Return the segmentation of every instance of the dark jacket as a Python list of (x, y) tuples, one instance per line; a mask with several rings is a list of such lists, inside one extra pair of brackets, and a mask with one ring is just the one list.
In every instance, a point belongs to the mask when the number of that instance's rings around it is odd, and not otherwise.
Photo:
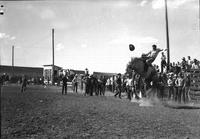
[(62, 79), (63, 85), (66, 86), (67, 86), (67, 82), (68, 80), (66, 76), (65, 75)]
[(122, 83), (121, 78), (119, 78), (116, 80), (117, 86), (121, 87)]

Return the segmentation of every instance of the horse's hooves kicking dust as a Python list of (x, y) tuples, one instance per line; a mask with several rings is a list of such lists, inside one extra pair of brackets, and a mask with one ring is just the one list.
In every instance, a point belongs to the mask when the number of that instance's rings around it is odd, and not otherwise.
[(142, 98), (138, 100), (134, 98), (130, 101), (133, 102), (139, 103), (139, 106), (151, 107), (156, 105), (160, 105), (161, 103), (158, 97), (157, 98), (157, 93), (155, 89), (149, 89), (147, 92), (147, 97), (146, 98)]

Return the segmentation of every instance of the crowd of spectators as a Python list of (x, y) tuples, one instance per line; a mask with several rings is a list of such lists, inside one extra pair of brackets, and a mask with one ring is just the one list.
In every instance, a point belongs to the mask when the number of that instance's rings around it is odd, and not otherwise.
[[(62, 94), (67, 94), (67, 88), (69, 85), (73, 87), (72, 88), (73, 92), (78, 93), (80, 91), (84, 93), (84, 95), (88, 95), (90, 96), (97, 95), (95, 96), (101, 95), (105, 95), (106, 87), (106, 82), (107, 78), (105, 76), (101, 76), (99, 77), (95, 75), (91, 74), (90, 76), (88, 72), (86, 72), (85, 75), (80, 75), (74, 74), (73, 76), (71, 75), (66, 75), (68, 74), (63, 75), (62, 82)], [(69, 78), (72, 77), (72, 79)], [(72, 84), (69, 84), (70, 83)]]
[[(173, 62), (174, 63), (170, 63), (168, 73), (167, 70), (167, 63), (166, 65), (162, 65), (162, 61), (161, 64), (161, 71), (159, 75), (160, 80), (159, 80), (161, 84), (163, 84), (164, 87), (167, 87), (168, 91), (168, 99), (172, 99), (179, 102), (185, 102), (189, 101), (190, 97), (189, 92), (190, 92), (191, 82), (191, 71), (200, 69), (200, 63), (197, 59), (191, 60), (191, 58), (189, 55), (187, 58), (187, 61), (185, 57), (182, 58), (181, 62), (178, 61), (177, 63)], [(163, 90), (161, 88), (161, 94), (163, 94)], [(162, 69), (163, 67), (164, 69), (163, 71)], [(164, 96), (162, 95), (161, 95), (162, 97)]]
[[(166, 57), (163, 52), (162, 54), (161, 61), (161, 70), (160, 70), (158, 65), (153, 65), (156, 70), (158, 74), (158, 86), (157, 86), (159, 91), (157, 95), (161, 99), (165, 99), (172, 100), (176, 101), (180, 103), (182, 102), (186, 102), (190, 100), (190, 95), (191, 79), (191, 71), (194, 70), (200, 70), (200, 63), (197, 59), (191, 60), (191, 58), (189, 55), (187, 58), (183, 57), (181, 62), (177, 62), (177, 63), (174, 62), (169, 65), (169, 69), (167, 71), (167, 66)], [(127, 94), (127, 98), (131, 100), (134, 96), (134, 98), (145, 97), (146, 95), (146, 88), (145, 79), (141, 77), (136, 73), (134, 73), (134, 77), (124, 74), (126, 75), (121, 76), (121, 74), (108, 78), (107, 81), (106, 85), (108, 90), (115, 92), (115, 97), (118, 96), (121, 98), (121, 93), (124, 92)]]
[[(166, 57), (163, 52), (161, 58), (161, 72), (158, 65), (154, 65), (154, 66), (158, 73), (159, 82), (158, 86), (160, 91), (159, 93), (159, 97), (162, 99), (167, 95), (167, 97), (170, 100), (174, 100), (180, 103), (181, 102), (186, 102), (190, 100), (190, 89), (192, 81), (191, 78), (191, 72), (194, 70), (200, 70), (200, 61), (199, 61), (196, 59), (191, 60), (191, 57), (189, 56), (188, 55), (187, 60), (184, 56), (181, 61), (170, 63), (169, 67), (167, 67)], [(167, 94), (166, 94), (165, 92), (167, 92)]]
[[(145, 97), (146, 95), (146, 88), (145, 79), (139, 76), (139, 74), (135, 73), (131, 75), (123, 74), (125, 75), (120, 74), (114, 75), (110, 77), (101, 76), (99, 77), (91, 74), (89, 76), (88, 71), (86, 71), (85, 75), (81, 76), (76, 75), (68, 75), (59, 77), (58, 82), (62, 84), (63, 88), (62, 90), (62, 94), (67, 94), (67, 82), (72, 82), (72, 87), (74, 92), (78, 93), (78, 87), (86, 95), (91, 95), (89, 96), (98, 95), (105, 95), (105, 90), (115, 93), (115, 97), (121, 98), (121, 93), (123, 92), (127, 94), (127, 98), (131, 100), (133, 97), (138, 98), (142, 96)], [(190, 74), (191, 70), (196, 69), (200, 69), (200, 63), (197, 59), (191, 60), (191, 58), (189, 55), (187, 58), (183, 57), (181, 61), (176, 63), (175, 62), (171, 63), (167, 67), (166, 56), (162, 52), (161, 61), (161, 71), (158, 65), (153, 65), (156, 70), (158, 74), (158, 87), (159, 91), (158, 96), (162, 99), (167, 98), (170, 100), (174, 100), (180, 102), (185, 102), (189, 101), (190, 97), (189, 93), (191, 84), (191, 78)], [(17, 76), (10, 78), (6, 73), (1, 76), (1, 82), (4, 84), (9, 81), (13, 82), (17, 82), (22, 85), (25, 77), (27, 84), (31, 83), (36, 84), (44, 84), (44, 78), (40, 77), (34, 78)]]

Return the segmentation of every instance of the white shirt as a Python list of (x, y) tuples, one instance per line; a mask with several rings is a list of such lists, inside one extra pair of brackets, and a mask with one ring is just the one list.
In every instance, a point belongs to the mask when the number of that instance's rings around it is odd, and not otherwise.
[(175, 82), (177, 87), (178, 86), (180, 86), (178, 87), (183, 86), (183, 79), (179, 77), (178, 77)]
[(154, 58), (156, 58), (158, 54), (161, 50), (162, 49), (155, 49), (157, 50), (153, 50), (149, 52), (148, 56)]
[(173, 86), (173, 80), (169, 78), (167, 82), (168, 84), (168, 86)]
[(197, 66), (194, 62), (192, 65), (192, 69), (198, 69), (199, 68), (198, 65)]
[(187, 64), (189, 65), (192, 65), (192, 60), (187, 60)]
[(128, 86), (132, 86), (132, 79), (127, 79), (126, 85)]

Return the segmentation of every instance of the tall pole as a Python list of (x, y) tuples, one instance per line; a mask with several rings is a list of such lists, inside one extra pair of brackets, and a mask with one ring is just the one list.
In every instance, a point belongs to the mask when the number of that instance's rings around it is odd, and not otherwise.
[(165, 0), (165, 13), (166, 27), (166, 35), (167, 49), (167, 71), (169, 71), (170, 59), (170, 51), (169, 40), (169, 36), (168, 23), (168, 17), (167, 4), (167, 0)]
[(54, 85), (54, 29), (52, 29), (52, 76), (51, 81), (52, 79), (52, 85)]
[(14, 77), (14, 46), (12, 46), (12, 73)]

